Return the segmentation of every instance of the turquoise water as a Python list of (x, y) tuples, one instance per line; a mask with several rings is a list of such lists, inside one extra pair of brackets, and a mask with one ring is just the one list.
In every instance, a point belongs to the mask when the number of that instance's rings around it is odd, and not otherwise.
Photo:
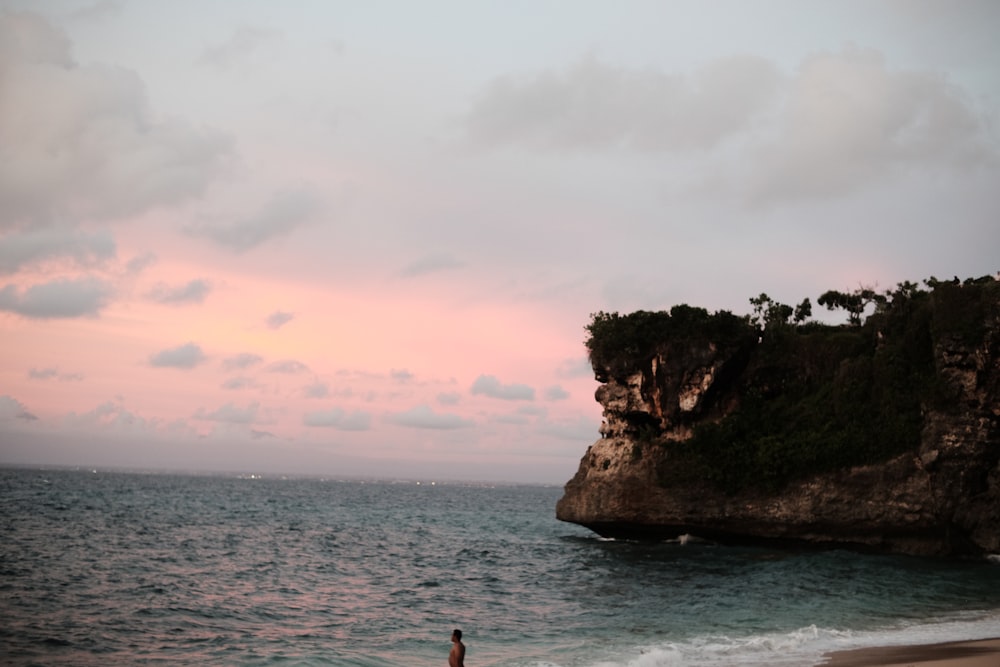
[(554, 520), (554, 506), (562, 491), (555, 487), (135, 474), (121, 472), (0, 469), (0, 661), (9, 664), (83, 665), (110, 664), (355, 665), (420, 667), (446, 664), (451, 629), (464, 629), (470, 666), (581, 667), (723, 665), (812, 665), (827, 650), (860, 646), (1000, 636), (1000, 565), (989, 562), (961, 562), (829, 552), (795, 552), (670, 543), (648, 544), (601, 540), (582, 528)]

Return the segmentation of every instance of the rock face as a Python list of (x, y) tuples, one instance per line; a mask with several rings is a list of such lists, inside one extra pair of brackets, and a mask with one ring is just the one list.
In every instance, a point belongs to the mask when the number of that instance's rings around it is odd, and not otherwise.
[[(900, 452), (885, 460), (791, 477), (777, 491), (752, 484), (729, 491), (698, 474), (672, 474), (690, 460), (678, 455), (677, 445), (688, 441), (701, 424), (719, 422), (746, 408), (746, 393), (766, 380), (755, 358), (757, 341), (666, 340), (626, 369), (594, 365), (599, 382), (596, 398), (604, 407), (602, 437), (587, 450), (555, 511), (560, 520), (577, 523), (607, 537), (665, 539), (687, 534), (722, 543), (772, 543), (947, 556), (1000, 553), (1000, 292), (994, 285), (979, 296), (975, 336), (962, 336), (935, 320), (949, 316), (944, 293), (934, 294), (929, 325), (936, 400), (921, 401), (919, 435)], [(873, 329), (873, 345), (879, 345), (884, 334)], [(780, 395), (779, 390), (765, 392), (769, 401)]]

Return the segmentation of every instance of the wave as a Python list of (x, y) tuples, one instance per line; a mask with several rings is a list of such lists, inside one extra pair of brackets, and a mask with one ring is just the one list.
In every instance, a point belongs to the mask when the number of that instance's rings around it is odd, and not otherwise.
[[(591, 661), (583, 663), (588, 667), (718, 667), (727, 666), (813, 667), (823, 662), (823, 656), (830, 652), (884, 646), (904, 646), (995, 638), (1000, 636), (1000, 610), (980, 611), (933, 621), (924, 620), (875, 631), (854, 631), (807, 626), (791, 632), (744, 636), (706, 635), (683, 641), (640, 646), (620, 650), (618, 656), (594, 656)], [(528, 662), (524, 667), (563, 667), (557, 663), (549, 661)]]

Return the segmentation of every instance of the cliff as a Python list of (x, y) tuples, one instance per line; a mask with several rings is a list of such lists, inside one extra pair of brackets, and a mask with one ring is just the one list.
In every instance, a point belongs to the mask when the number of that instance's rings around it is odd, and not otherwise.
[(687, 534), (722, 543), (782, 543), (930, 555), (973, 555), (1000, 551), (1000, 282), (989, 277), (963, 283), (928, 281), (929, 292), (908, 284), (865, 303), (876, 310), (864, 321), (852, 316), (853, 325), (789, 324), (790, 309), (766, 300), (756, 319), (680, 306), (668, 313), (596, 314), (587, 345), (600, 386), (595, 395), (605, 410), (600, 439), (589, 447), (556, 509), (557, 517), (609, 537), (667, 539)]

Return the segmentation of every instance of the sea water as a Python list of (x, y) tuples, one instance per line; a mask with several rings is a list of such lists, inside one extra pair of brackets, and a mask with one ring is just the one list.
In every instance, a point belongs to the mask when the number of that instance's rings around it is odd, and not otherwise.
[(954, 561), (822, 551), (732, 548), (693, 542), (644, 543), (602, 540), (585, 529), (554, 519), (559, 487), (244, 476), (211, 476), (59, 470), (0, 469), (0, 663), (20, 665), (338, 665), (419, 667), (446, 664), (452, 629), (463, 629), (469, 667), (647, 667), (713, 665), (814, 665), (825, 651), (873, 645), (915, 643), (1000, 636), (1000, 564), (989, 561)]

